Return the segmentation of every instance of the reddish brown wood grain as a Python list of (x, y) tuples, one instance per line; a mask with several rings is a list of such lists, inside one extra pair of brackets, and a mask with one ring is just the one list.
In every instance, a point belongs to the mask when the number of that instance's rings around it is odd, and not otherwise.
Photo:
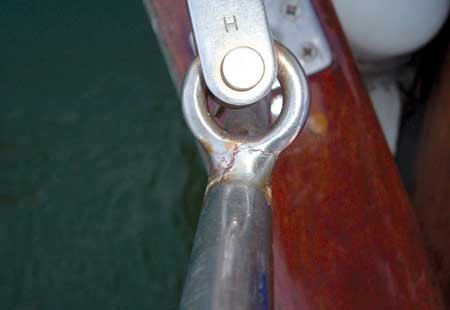
[[(274, 238), (274, 282), (275, 308), (284, 310), (297, 309), (443, 309), (439, 291), (433, 284), (432, 277), (416, 221), (394, 162), (389, 152), (371, 106), (365, 89), (361, 82), (333, 9), (328, 0), (313, 1), (334, 54), (334, 62), (331, 67), (309, 79), (312, 98), (312, 109), (305, 129), (279, 159), (273, 176)], [(188, 43), (190, 29), (184, 1), (174, 0), (148, 0), (155, 15), (153, 19), (176, 83), (180, 84), (193, 56)]]
[(275, 250), (275, 302), (279, 309), (441, 309), (442, 305), (438, 291), (434, 288), (426, 256), (418, 228), (394, 162), (389, 152), (374, 114), (364, 87), (361, 83), (333, 11), (328, 1), (314, 1), (334, 53), (335, 61), (332, 67), (310, 79), (313, 103), (307, 126), (287, 152), (282, 155), (275, 170), (273, 185), (275, 207), (274, 242)]
[(158, 38), (172, 77), (178, 90), (180, 90), (185, 75), (194, 57), (194, 54), (189, 42), (189, 36), (191, 32), (191, 27), (185, 0), (144, 0), (144, 3), (150, 16), (153, 28)]

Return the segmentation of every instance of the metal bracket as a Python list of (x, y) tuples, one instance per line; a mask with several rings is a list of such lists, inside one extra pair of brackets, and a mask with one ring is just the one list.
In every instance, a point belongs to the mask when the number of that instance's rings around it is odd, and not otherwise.
[[(314, 8), (309, 0), (264, 0), (267, 14), (272, 33), (272, 37), (290, 49), (301, 63), (305, 73), (309, 76), (319, 72), (330, 66), (333, 60), (331, 49), (324, 34)], [(197, 53), (191, 32), (189, 39), (194, 52)]]
[(294, 53), (302, 65), (307, 75), (311, 75), (324, 69), (332, 63), (332, 54), (329, 45), (321, 27), (320, 23), (310, 0), (265, 0), (265, 6), (274, 39), (280, 42)]
[(270, 90), (276, 75), (276, 62), (269, 27), (264, 9), (263, 0), (187, 0), (195, 40), (204, 78), (209, 90), (224, 103), (236, 107), (250, 105), (263, 98)]

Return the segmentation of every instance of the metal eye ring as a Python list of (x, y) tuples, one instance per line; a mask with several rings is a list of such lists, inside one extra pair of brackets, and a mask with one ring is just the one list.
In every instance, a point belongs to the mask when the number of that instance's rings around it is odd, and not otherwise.
[(282, 111), (277, 121), (271, 129), (264, 136), (251, 138), (232, 135), (225, 131), (216, 124), (208, 110), (207, 105), (206, 89), (202, 76), (200, 62), (198, 58), (194, 60), (187, 74), (184, 82), (182, 94), (183, 110), (184, 116), (189, 127), (194, 135), (203, 145), (207, 144), (211, 148), (209, 152), (222, 149), (224, 144), (245, 144), (252, 148), (278, 153), (285, 149), (296, 136), (305, 124), (309, 110), (310, 99), (307, 82), (307, 78), (301, 66), (295, 56), (287, 49), (279, 43), (274, 43), (277, 59), (277, 76), (283, 91), (283, 106)]

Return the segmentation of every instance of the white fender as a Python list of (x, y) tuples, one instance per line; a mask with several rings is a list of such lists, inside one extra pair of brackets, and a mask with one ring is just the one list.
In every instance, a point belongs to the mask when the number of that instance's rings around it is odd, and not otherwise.
[(412, 53), (426, 44), (433, 38), (442, 26), (448, 15), (450, 4), (450, 0), (333, 0), (335, 8), (355, 56), (360, 61), (377, 61)]

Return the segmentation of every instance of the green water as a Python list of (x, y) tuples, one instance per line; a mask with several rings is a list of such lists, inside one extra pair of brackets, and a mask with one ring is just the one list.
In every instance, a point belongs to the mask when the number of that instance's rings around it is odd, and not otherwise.
[(205, 175), (192, 138), (183, 121), (179, 102), (141, 1), (88, 0), (68, 1), (1, 0), (0, 5), (0, 288), (0, 309), (41, 309), (45, 310), (94, 309), (176, 309), (180, 294), (205, 183)]

